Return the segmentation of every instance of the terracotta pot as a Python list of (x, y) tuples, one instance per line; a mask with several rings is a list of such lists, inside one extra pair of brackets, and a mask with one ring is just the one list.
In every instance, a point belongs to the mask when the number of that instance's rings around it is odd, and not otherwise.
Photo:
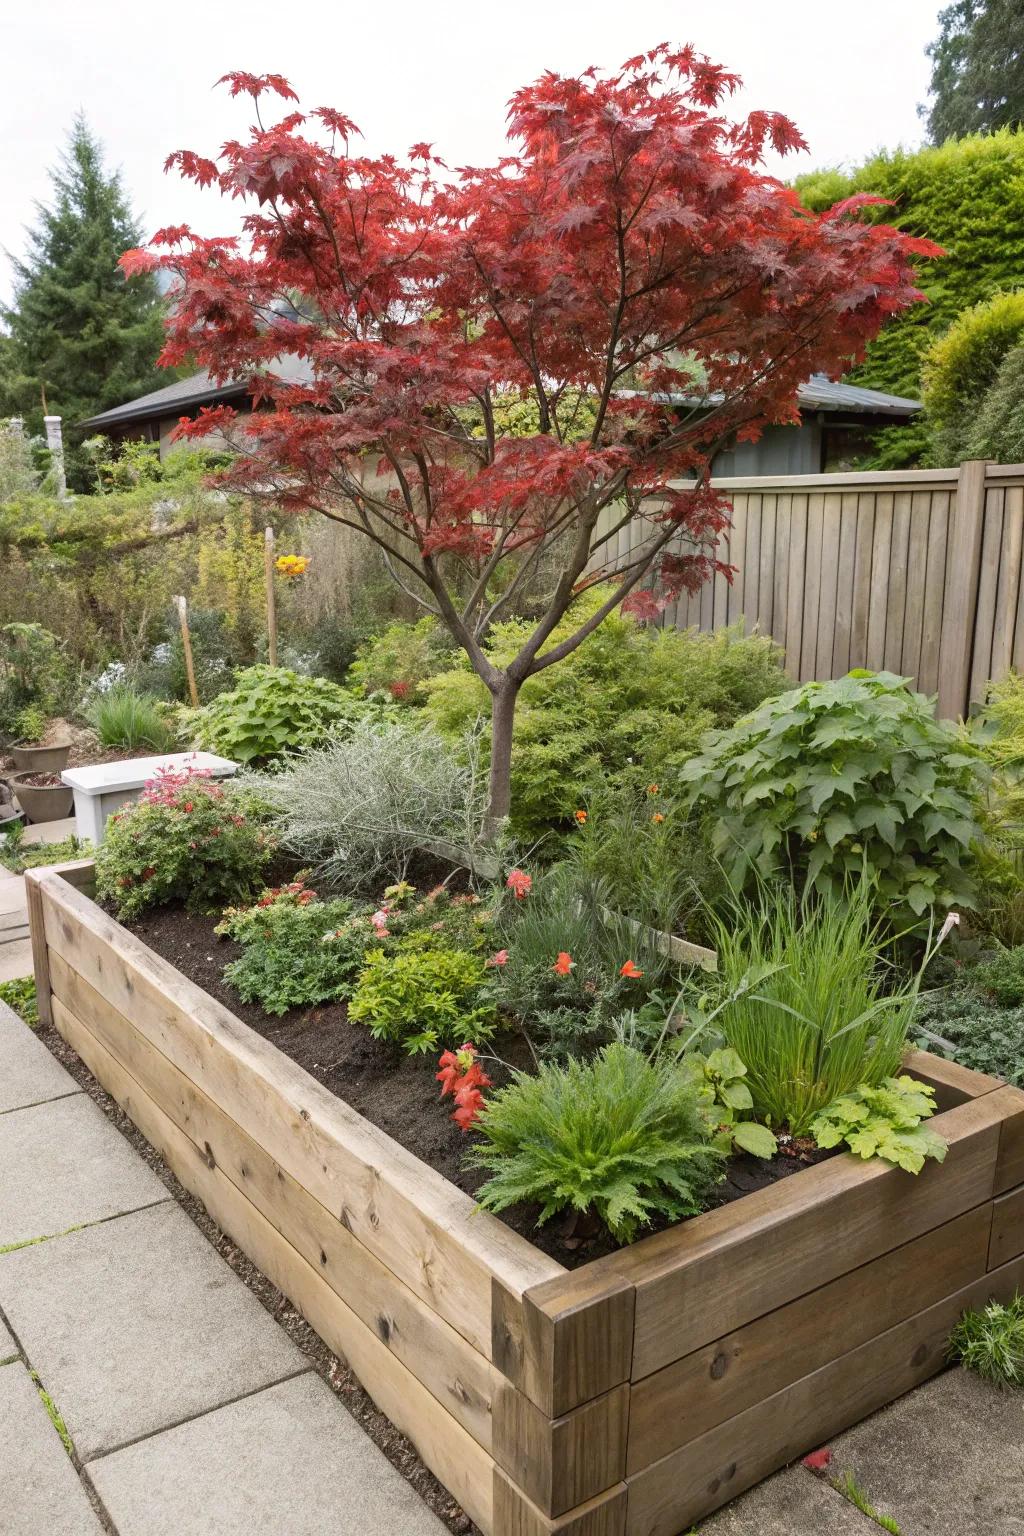
[(31, 823), (57, 821), (70, 815), (73, 803), (73, 790), (59, 783), (52, 786), (34, 786), (21, 781), (45, 770), (35, 769), (28, 773), (19, 773), (12, 776), (9, 781), (21, 808)]
[(45, 772), (60, 773), (67, 765), (70, 749), (70, 743), (49, 746), (15, 746), (10, 749), (17, 772)]

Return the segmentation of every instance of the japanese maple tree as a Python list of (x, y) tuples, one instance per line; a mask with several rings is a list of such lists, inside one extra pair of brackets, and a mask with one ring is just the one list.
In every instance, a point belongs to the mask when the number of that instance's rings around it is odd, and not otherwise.
[[(797, 388), (813, 372), (845, 371), (891, 314), (920, 299), (911, 259), (939, 253), (932, 244), (857, 218), (860, 197), (815, 216), (762, 167), (765, 146), (784, 152), (804, 145), (791, 121), (771, 111), (729, 122), (720, 108), (739, 80), (692, 50), (659, 46), (610, 75), (544, 76), (511, 99), (508, 155), (494, 166), (451, 171), (422, 143), (404, 159), (355, 153), (356, 125), (331, 108), (264, 121), (266, 98), (297, 99), (281, 76), (228, 75), (231, 94), (252, 96), (257, 120), (246, 140), (226, 143), (217, 161), (181, 151), (167, 165), (247, 206), (241, 238), (203, 239), (184, 226), (159, 231), (150, 251), (125, 253), (126, 272), (162, 265), (179, 277), (162, 361), (197, 361), (218, 380), (245, 377), (260, 409), (242, 419), (220, 406), (179, 427), (186, 438), (223, 430), (240, 450), (226, 479), (290, 509), (315, 510), (376, 542), (395, 579), (445, 623), (492, 694), (490, 826), (507, 815), (514, 706), (524, 679), (564, 658), (621, 602), (649, 616), (665, 598), (727, 570), (715, 553), (729, 507), (708, 483), (712, 456), (732, 438), (756, 439), (766, 424), (797, 421)], [(489, 626), (526, 596), (537, 621), (508, 666), (495, 666), (484, 649)], [(515, 433), (504, 429), (511, 401), (517, 409)], [(582, 594), (602, 588), (578, 611)]]

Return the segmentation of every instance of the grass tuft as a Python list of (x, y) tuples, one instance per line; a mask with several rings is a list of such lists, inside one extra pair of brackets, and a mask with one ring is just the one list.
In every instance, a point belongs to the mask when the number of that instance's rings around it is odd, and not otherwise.
[(1008, 1304), (992, 1302), (980, 1309), (965, 1312), (951, 1335), (948, 1348), (948, 1358), (957, 1361), (991, 1383), (1003, 1389), (1024, 1387), (1024, 1298), (1019, 1291)]
[(74, 1446), (65, 1422), (53, 1399), (43, 1386), (37, 1372), (29, 1370), (30, 1375), (39, 1396), (54, 1428), (60, 1438), (69, 1457), (74, 1461), (75, 1457)]
[(871, 1503), (865, 1489), (858, 1484), (851, 1470), (846, 1470), (831, 1483), (833, 1487), (869, 1519), (892, 1536), (902, 1536), (901, 1528), (893, 1517), (878, 1512)]

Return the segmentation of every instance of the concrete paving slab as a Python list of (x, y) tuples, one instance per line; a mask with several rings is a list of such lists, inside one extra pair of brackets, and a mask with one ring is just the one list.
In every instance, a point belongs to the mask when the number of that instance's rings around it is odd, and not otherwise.
[(0, 1112), (31, 1105), (81, 1091), (78, 1085), (24, 1022), (6, 1004), (0, 1003)]
[(306, 1366), (305, 1358), (175, 1203), (170, 1202), (0, 1257), (0, 1302), (29, 1359), (58, 1403), (79, 1453), (85, 1460), (295, 1374)]
[(4, 1363), (18, 1354), (18, 1348), (16, 1342), (5, 1324), (0, 1319), (0, 1363)]
[(1001, 1392), (968, 1372), (958, 1369), (942, 1374), (831, 1442), (835, 1473), (850, 1470), (879, 1513), (892, 1516), (909, 1536), (1024, 1536), (1024, 1395)]
[(33, 975), (33, 965), (30, 941), (27, 937), (21, 937), (9, 942), (0, 944), (0, 982), (22, 979)]
[(74, 833), (76, 825), (75, 818), (73, 816), (48, 822), (31, 824), (26, 827), (24, 838), (26, 844), (54, 843), (63, 841)]
[[(99, 1220), (170, 1198), (165, 1187), (89, 1098), (82, 1093), (0, 1115), (0, 1250), (10, 1244), (62, 1232), (70, 1227)], [(0, 1280), (0, 1306), (4, 1306), (4, 1289)]]
[(121, 1536), (291, 1536), (443, 1536), (444, 1527), (315, 1374), (308, 1373), (89, 1464), (89, 1474)]
[(803, 1467), (794, 1465), (770, 1478), (699, 1524), (699, 1536), (878, 1536), (879, 1527), (861, 1513), (840, 1494)]
[(15, 913), (23, 913), (27, 921), (27, 900), (23, 876), (16, 875), (0, 867), (0, 914)]
[(24, 1366), (18, 1363), (0, 1368), (0, 1466), (3, 1470), (0, 1485), (0, 1529), (8, 1536), (101, 1536), (103, 1530), (80, 1480)]

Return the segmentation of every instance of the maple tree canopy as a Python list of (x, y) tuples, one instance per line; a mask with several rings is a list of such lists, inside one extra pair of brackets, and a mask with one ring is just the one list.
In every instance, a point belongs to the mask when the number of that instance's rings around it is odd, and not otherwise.
[[(739, 80), (690, 49), (661, 45), (607, 76), (590, 69), (577, 79), (549, 73), (511, 98), (508, 135), (513, 152), (493, 166), (450, 171), (425, 143), (404, 158), (355, 154), (356, 125), (335, 110), (293, 111), (266, 127), (260, 105), (268, 97), (298, 100), (282, 76), (228, 75), (231, 94), (252, 96), (258, 119), (247, 140), (226, 143), (217, 162), (185, 150), (167, 161), (186, 177), (247, 205), (241, 238), (202, 239), (183, 226), (158, 231), (152, 249), (123, 256), (126, 273), (161, 265), (178, 275), (162, 362), (196, 361), (218, 380), (245, 378), (260, 409), (244, 419), (219, 406), (178, 428), (186, 438), (224, 430), (241, 450), (227, 479), (288, 507), (317, 510), (374, 538), (397, 579), (444, 620), (493, 694), (492, 813), (507, 811), (507, 762), (516, 692), (528, 675), (562, 658), (623, 600), (644, 616), (683, 587), (694, 591), (718, 569), (715, 547), (729, 508), (708, 484), (712, 456), (733, 437), (755, 439), (766, 424), (798, 421), (797, 388), (813, 373), (842, 374), (893, 313), (921, 299), (911, 260), (942, 253), (935, 244), (856, 217), (868, 197), (854, 197), (817, 216), (763, 169), (762, 151), (805, 147), (796, 127), (779, 113), (757, 112), (732, 123), (720, 111)], [(490, 624), (529, 590), (541, 616), (519, 655), (503, 670), (491, 664), (482, 646)], [(544, 647), (582, 592), (599, 582), (608, 594), (569, 637)], [(636, 520), (629, 553), (617, 555), (619, 529)]]

